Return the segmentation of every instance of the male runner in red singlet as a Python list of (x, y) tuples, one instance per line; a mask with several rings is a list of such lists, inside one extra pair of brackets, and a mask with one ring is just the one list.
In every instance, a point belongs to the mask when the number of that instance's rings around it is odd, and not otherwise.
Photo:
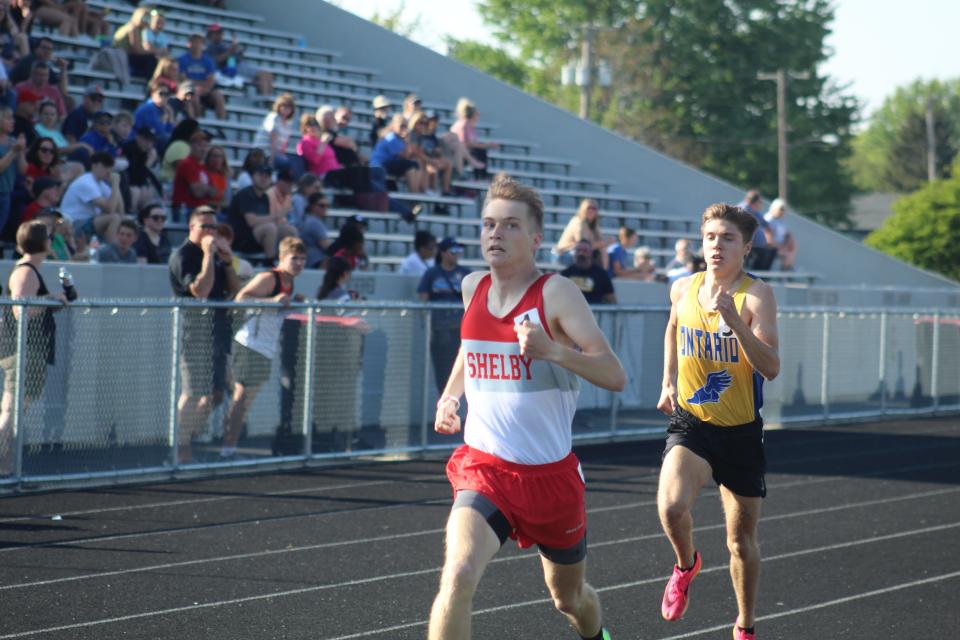
[(542, 275), (535, 266), (535, 253), (542, 240), (543, 204), (537, 192), (502, 174), (491, 183), (483, 209), (481, 248), (490, 272), (473, 272), (461, 282), (466, 311), (461, 326), (462, 346), (436, 410), (435, 431), (454, 434), (462, 428), (457, 411), (464, 391), (470, 404), (463, 445), (454, 452), (446, 468), (456, 497), (446, 526), (446, 551), (439, 592), (431, 610), (429, 640), (463, 640), (470, 639), (472, 600), (482, 574), (508, 536), (516, 539), (522, 548), (538, 544), (546, 583), (556, 606), (585, 640), (608, 640), (596, 592), (585, 581), (586, 531), (583, 475), (571, 449), (572, 425), (579, 387), (579, 376), (598, 386), (619, 392), (625, 386), (625, 373), (576, 285), (560, 275)]
[(703, 563), (694, 545), (691, 509), (699, 490), (712, 479), (719, 485), (726, 522), (727, 545), (730, 553), (730, 571), (738, 606), (738, 616), (733, 629), (733, 640), (755, 640), (754, 613), (760, 564), (757, 530), (762, 498), (766, 495), (762, 417), (762, 379), (773, 380), (779, 372), (776, 300), (769, 286), (743, 270), (744, 259), (750, 252), (752, 238), (758, 223), (752, 215), (737, 207), (717, 203), (704, 210), (701, 229), (707, 270), (678, 280), (671, 287), (672, 308), (664, 340), (664, 377), (658, 409), (671, 416), (658, 489), (658, 508), (662, 524), (678, 559), (662, 600), (662, 616), (669, 621), (682, 618), (689, 602), (689, 586)]

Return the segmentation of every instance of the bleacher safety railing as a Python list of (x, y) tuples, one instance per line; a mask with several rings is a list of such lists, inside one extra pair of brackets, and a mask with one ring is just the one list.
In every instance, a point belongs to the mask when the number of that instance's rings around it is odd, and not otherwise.
[[(51, 301), (0, 299), (0, 371), (5, 383), (0, 419), (0, 492), (211, 474), (216, 472), (299, 466), (360, 457), (414, 455), (449, 449), (463, 442), (461, 437), (435, 434), (432, 427), (435, 403), (456, 351), (457, 305), (375, 302), (295, 304), (286, 309), (276, 304), (204, 303), (180, 300), (81, 300), (65, 308)], [(787, 308), (779, 313), (780, 376), (764, 385), (764, 419), (769, 425), (818, 424), (904, 414), (930, 414), (960, 410), (960, 313), (937, 310), (887, 309)], [(662, 376), (663, 333), (669, 311), (666, 307), (612, 306), (594, 308), (598, 322), (628, 372), (628, 387), (618, 395), (583, 382), (574, 424), (574, 441), (625, 441), (662, 436), (667, 419), (656, 411)], [(235, 339), (246, 330), (246, 347)]]

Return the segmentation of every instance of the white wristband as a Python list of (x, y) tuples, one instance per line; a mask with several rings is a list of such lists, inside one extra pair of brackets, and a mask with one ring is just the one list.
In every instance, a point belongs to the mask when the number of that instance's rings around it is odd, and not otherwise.
[(452, 395), (447, 394), (442, 396), (437, 402), (437, 408), (445, 401), (449, 400), (453, 401), (456, 405), (456, 409), (459, 410), (460, 406), (460, 402), (458, 398)]

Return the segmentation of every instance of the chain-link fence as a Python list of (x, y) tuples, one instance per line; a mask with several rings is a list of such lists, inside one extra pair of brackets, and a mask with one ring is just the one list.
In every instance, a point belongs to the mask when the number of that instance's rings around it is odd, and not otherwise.
[[(0, 489), (73, 483), (105, 483), (125, 478), (332, 458), (416, 452), (459, 445), (461, 437), (435, 434), (432, 427), (434, 407), (457, 351), (460, 310), (452, 305), (357, 303), (346, 305), (205, 304), (179, 301), (82, 301), (65, 308), (49, 302), (0, 301), (0, 358), (4, 387), (0, 426)], [(764, 386), (764, 418), (769, 423), (823, 422), (892, 414), (960, 411), (960, 315), (952, 313), (881, 310), (785, 309), (779, 319), (781, 374)], [(662, 433), (666, 418), (656, 411), (663, 370), (663, 334), (668, 308), (596, 307), (597, 321), (627, 369), (628, 387), (619, 395), (583, 382), (573, 429), (576, 440), (637, 438)]]

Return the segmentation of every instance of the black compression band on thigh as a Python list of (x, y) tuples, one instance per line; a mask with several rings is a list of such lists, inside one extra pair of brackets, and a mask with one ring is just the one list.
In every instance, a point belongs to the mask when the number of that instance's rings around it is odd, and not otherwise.
[(476, 491), (468, 490), (460, 490), (457, 494), (451, 510), (463, 507), (472, 508), (481, 514), (490, 526), (502, 545), (506, 542), (512, 528), (506, 517), (490, 499)]
[(553, 548), (542, 545), (538, 545), (539, 550), (541, 555), (556, 564), (565, 565), (572, 565), (584, 560), (587, 554), (587, 550), (586, 535), (578, 543), (571, 547), (562, 549)]

